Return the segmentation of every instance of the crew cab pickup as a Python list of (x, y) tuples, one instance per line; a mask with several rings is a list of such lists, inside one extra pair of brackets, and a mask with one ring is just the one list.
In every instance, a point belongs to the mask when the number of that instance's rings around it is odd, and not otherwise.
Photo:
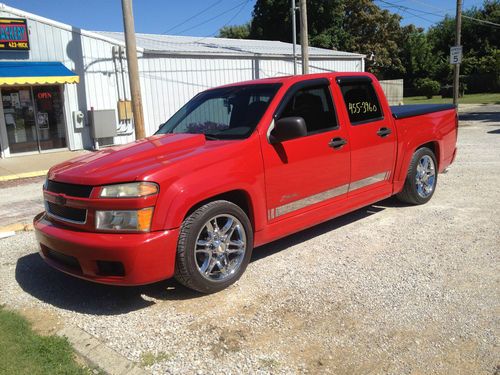
[(455, 107), (451, 105), (402, 106), (390, 107), (376, 78), (369, 73), (329, 73), (265, 79), (227, 85), (199, 93), (161, 126), (155, 135), (126, 145), (109, 148), (82, 156), (50, 168), (43, 190), (46, 210), (34, 218), (36, 237), (41, 246), (40, 254), (49, 265), (72, 275), (95, 282), (122, 285), (146, 284), (173, 277), (188, 287), (204, 293), (216, 292), (235, 282), (245, 270), (254, 248), (394, 195), (411, 205), (427, 203), (435, 191), (438, 174), (448, 167), (455, 159), (458, 121)]

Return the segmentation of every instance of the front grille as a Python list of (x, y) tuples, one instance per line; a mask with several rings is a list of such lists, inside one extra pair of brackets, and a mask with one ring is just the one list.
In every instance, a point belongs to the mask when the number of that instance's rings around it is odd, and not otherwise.
[(55, 251), (44, 246), (43, 245), (44, 254), (50, 259), (62, 265), (77, 271), (81, 273), (81, 267), (77, 259), (74, 257), (64, 254)]
[(64, 206), (59, 205), (46, 201), (48, 213), (59, 218), (63, 220), (79, 223), (86, 223), (86, 218), (87, 212), (85, 209), (81, 209)]
[(84, 185), (72, 184), (64, 183), (48, 180), (47, 183), (46, 190), (50, 192), (61, 194), (61, 193), (70, 196), (76, 197), (89, 198), (93, 187), (92, 186)]

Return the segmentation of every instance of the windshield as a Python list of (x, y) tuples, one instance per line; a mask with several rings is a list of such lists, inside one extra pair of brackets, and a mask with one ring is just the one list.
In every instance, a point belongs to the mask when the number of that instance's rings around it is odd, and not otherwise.
[(159, 129), (155, 134), (180, 133), (203, 134), (209, 139), (240, 139), (248, 137), (254, 130), (280, 86), (280, 84), (258, 84), (256, 85), (235, 86), (210, 90), (201, 93), (196, 96), (185, 105), (166, 122)]

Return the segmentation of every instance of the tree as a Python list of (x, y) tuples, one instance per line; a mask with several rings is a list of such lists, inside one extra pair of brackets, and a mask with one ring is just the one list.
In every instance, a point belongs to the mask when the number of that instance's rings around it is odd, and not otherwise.
[(342, 50), (362, 53), (366, 55), (374, 54), (375, 58), (373, 62), (367, 62), (367, 69), (373, 73), (378, 74), (379, 78), (399, 78), (406, 72), (400, 57), (401, 48), (400, 46), (403, 34), (400, 24), (401, 17), (388, 11), (380, 8), (370, 0), (345, 0), (345, 10), (342, 26), (346, 36), (344, 42), (339, 46)]
[(400, 57), (406, 72), (405, 77), (405, 87), (414, 87), (416, 80), (424, 78), (434, 77), (436, 72), (440, 66), (441, 62), (438, 56), (434, 53), (432, 44), (429, 42), (429, 38), (422, 28), (417, 28), (413, 25), (410, 25), (403, 28)]
[[(329, 49), (337, 49), (370, 55), (374, 53), (375, 61), (366, 64), (368, 69), (384, 78), (400, 77), (405, 71), (400, 58), (400, 40), (402, 36), (402, 30), (399, 24), (401, 17), (380, 8), (370, 0), (308, 0), (308, 25), (310, 38), (309, 42), (311, 46)], [(251, 21), (249, 38), (253, 39), (276, 40), (287, 42), (292, 42), (292, 31), (290, 5), (290, 0), (257, 0), (253, 12), (253, 16)], [(225, 31), (223, 35), (231, 35)]]
[[(470, 92), (489, 91), (500, 91), (500, 35), (500, 31), (497, 27), (480, 22), (479, 20), (500, 24), (500, 0), (486, 0), (480, 8), (474, 7), (463, 12), (462, 31), (463, 59), (461, 66), (461, 73), (464, 77)], [(433, 51), (443, 63), (440, 67), (450, 66), (448, 60), (449, 48), (455, 44), (455, 19), (448, 16), (428, 30), (428, 38), (433, 47)], [(443, 83), (451, 83), (450, 69), (436, 69), (435, 77)]]
[[(279, 40), (285, 42), (292, 42), (292, 26), (291, 17), (290, 0), (257, 0), (253, 11), (251, 25), (250, 38), (254, 39), (269, 40)], [(344, 33), (341, 29), (341, 24), (344, 11), (344, 4), (343, 0), (308, 0), (308, 25), (311, 45), (330, 49), (335, 47), (339, 44), (338, 35)]]
[(226, 26), (220, 29), (219, 32), (218, 37), (224, 38), (239, 39), (248, 39), (250, 35), (250, 23), (249, 23), (242, 25), (238, 25)]

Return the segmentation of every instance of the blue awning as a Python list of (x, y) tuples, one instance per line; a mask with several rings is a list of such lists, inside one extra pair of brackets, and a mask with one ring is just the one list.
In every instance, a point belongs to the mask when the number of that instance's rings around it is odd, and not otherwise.
[(79, 76), (67, 68), (60, 62), (21, 62), (13, 61), (5, 62), (0, 62), (0, 86), (15, 85), (50, 84), (79, 83)]

